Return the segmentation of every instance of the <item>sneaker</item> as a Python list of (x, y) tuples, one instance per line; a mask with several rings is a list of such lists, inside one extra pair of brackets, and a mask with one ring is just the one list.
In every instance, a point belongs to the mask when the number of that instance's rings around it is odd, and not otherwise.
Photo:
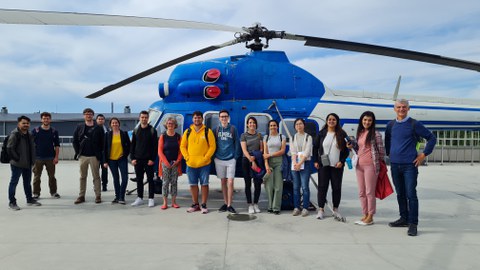
[(322, 210), (318, 210), (316, 217), (316, 219), (323, 220), (324, 218), (324, 211)]
[(36, 200), (38, 200), (40, 195), (38, 194), (33, 194), (32, 198)]
[(131, 206), (138, 206), (143, 204), (144, 203), (142, 198), (138, 197), (137, 197), (135, 201), (132, 203), (131, 202)]
[(409, 224), (409, 226), (407, 234), (410, 236), (417, 236), (417, 224)]
[(220, 212), (226, 212), (228, 208), (226, 204), (224, 204), (217, 210)]
[(119, 203), (118, 199), (115, 198), (111, 203), (114, 204), (118, 204)]
[(148, 207), (154, 207), (155, 205), (154, 199), (148, 199)]
[(231, 206), (228, 206), (227, 209), (227, 211), (233, 214), (236, 214), (236, 210)]
[(253, 206), (255, 214), (256, 213), (261, 213), (260, 208), (259, 210), (258, 204), (254, 204)]
[(198, 211), (200, 211), (200, 208), (198, 204), (192, 204), (190, 208), (187, 209), (187, 210), (188, 213), (192, 213)]
[(122, 205), (125, 205), (127, 203), (123, 200), (119, 200), (118, 203)]
[(280, 211), (279, 210), (275, 210), (274, 209), (273, 214), (278, 215), (280, 215)]
[(9, 208), (12, 210), (17, 211), (21, 209), (16, 203), (9, 203)]
[(253, 205), (249, 205), (248, 208), (248, 213), (250, 214), (254, 214), (255, 212)]
[(401, 218), (399, 218), (399, 219), (393, 222), (390, 222), (389, 225), (391, 227), (408, 227), (409, 225), (405, 219)]
[(80, 204), (85, 202), (85, 197), (83, 196), (81, 196), (77, 198), (74, 202), (74, 204)]
[(27, 205), (30, 206), (41, 206), (41, 202), (40, 204), (37, 200), (33, 199), (29, 201), (27, 201)]
[(57, 199), (61, 198), (61, 196), (57, 193), (53, 193), (55, 194), (51, 194), (51, 197)]
[(297, 216), (300, 215), (301, 212), (300, 211), (298, 208), (294, 208), (293, 212), (292, 213), (293, 216)]
[(203, 214), (207, 214), (208, 213), (208, 209), (206, 205), (207, 204), (202, 204), (201, 207), (201, 213)]
[(105, 186), (102, 187), (102, 192), (106, 192), (107, 191), (107, 187)]
[(309, 214), (308, 209), (306, 209), (304, 208), (301, 212), (301, 216), (304, 217), (308, 216)]
[(267, 213), (273, 213), (273, 209), (269, 209), (268, 208)]

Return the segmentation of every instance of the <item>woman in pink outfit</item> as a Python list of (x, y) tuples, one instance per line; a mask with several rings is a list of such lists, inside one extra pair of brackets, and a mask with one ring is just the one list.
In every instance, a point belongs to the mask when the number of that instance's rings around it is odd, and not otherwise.
[(375, 193), (378, 175), (380, 168), (380, 162), (384, 162), (385, 151), (381, 134), (375, 129), (375, 117), (374, 113), (370, 111), (366, 111), (360, 116), (359, 123), (357, 130), (357, 145), (353, 146), (352, 143), (347, 144), (347, 147), (354, 148), (358, 156), (358, 160), (356, 166), (356, 173), (359, 190), (359, 197), (362, 209), (363, 216), (361, 220), (355, 222), (355, 224), (362, 225), (373, 225), (373, 217), (376, 212), (376, 200)]

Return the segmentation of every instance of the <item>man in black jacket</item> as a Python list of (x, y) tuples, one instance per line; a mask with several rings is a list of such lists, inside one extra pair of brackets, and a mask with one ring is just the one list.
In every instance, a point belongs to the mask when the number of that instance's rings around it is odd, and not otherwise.
[(16, 202), (15, 193), (17, 184), (18, 184), (20, 176), (22, 176), (25, 195), (26, 195), (27, 205), (41, 206), (41, 204), (35, 200), (32, 196), (31, 178), (32, 174), (32, 167), (35, 162), (35, 147), (33, 137), (29, 131), (30, 125), (30, 119), (23, 115), (17, 118), (17, 127), (10, 134), (7, 144), (7, 149), (8, 153), (11, 158), (10, 163), (11, 171), (12, 173), (8, 191), (9, 199), (9, 208), (13, 210), (20, 210)]
[(154, 170), (154, 165), (158, 155), (157, 151), (158, 145), (157, 131), (148, 123), (148, 119), (149, 115), (147, 111), (141, 111), (139, 117), (140, 125), (135, 128), (132, 134), (132, 140), (130, 150), (130, 158), (135, 170), (137, 185), (137, 199), (130, 205), (134, 206), (138, 206), (143, 204), (144, 185), (143, 181), (145, 172), (147, 176), (149, 194), (148, 207), (154, 207), (154, 188), (153, 184)]
[(76, 129), (73, 136), (73, 145), (75, 152), (75, 159), (79, 159), (80, 169), (80, 189), (79, 196), (74, 203), (79, 204), (85, 202), (86, 183), (88, 172), (88, 168), (90, 165), (93, 178), (94, 186), (94, 191), (96, 196), (95, 203), (101, 203), (101, 186), (99, 168), (102, 157), (103, 143), (103, 130), (93, 121), (94, 111), (87, 107), (83, 112), (85, 123), (83, 124), (79, 124)]

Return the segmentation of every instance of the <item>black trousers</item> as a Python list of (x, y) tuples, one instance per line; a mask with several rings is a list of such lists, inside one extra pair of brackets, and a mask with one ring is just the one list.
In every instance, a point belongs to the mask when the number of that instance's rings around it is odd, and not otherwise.
[(137, 193), (138, 197), (143, 199), (144, 189), (144, 185), (143, 181), (145, 172), (147, 176), (149, 194), (149, 198), (154, 198), (154, 188), (153, 184), (154, 170), (154, 165), (150, 166), (148, 164), (148, 160), (141, 160), (137, 159), (137, 163), (134, 167), (137, 181)]
[(337, 168), (329, 166), (321, 167), (318, 170), (318, 193), (317, 191), (318, 206), (323, 209), (326, 202), (326, 200), (329, 184), (331, 184), (332, 188), (332, 199), (334, 208), (338, 208), (341, 200), (341, 192), (342, 182), (344, 167), (340, 168)]
[(245, 184), (245, 193), (248, 205), (252, 203), (252, 197), (251, 190), (252, 180), (253, 178), (254, 186), (254, 194), (253, 203), (257, 204), (258, 203), (261, 192), (261, 187), (263, 180), (264, 179), (257, 179), (252, 177), (251, 174), (251, 163), (247, 158), (243, 157), (242, 160), (242, 166)]

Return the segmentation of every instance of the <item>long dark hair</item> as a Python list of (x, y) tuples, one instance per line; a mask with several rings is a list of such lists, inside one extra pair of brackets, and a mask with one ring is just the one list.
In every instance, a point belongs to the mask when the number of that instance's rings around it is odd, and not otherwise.
[(340, 119), (338, 115), (334, 113), (329, 113), (331, 114), (328, 114), (325, 120), (326, 122), (324, 126), (322, 127), (321, 132), (325, 132), (325, 134), (328, 130), (328, 119), (331, 115), (332, 116), (336, 119), (337, 123), (335, 127), (335, 135), (337, 143), (337, 147), (341, 150), (341, 149), (345, 148), (346, 144), (344, 140), (344, 137), (346, 133), (343, 130), (340, 125)]
[(370, 111), (367, 111), (363, 112), (359, 119), (359, 121), (357, 129), (357, 141), (361, 133), (365, 131), (365, 129), (362, 122), (364, 117), (371, 117), (372, 119), (372, 125), (368, 128), (367, 132), (368, 131), (365, 143), (366, 145), (370, 145), (372, 140), (375, 136), (375, 129), (376, 131), (375, 125), (376, 119), (374, 113)]

